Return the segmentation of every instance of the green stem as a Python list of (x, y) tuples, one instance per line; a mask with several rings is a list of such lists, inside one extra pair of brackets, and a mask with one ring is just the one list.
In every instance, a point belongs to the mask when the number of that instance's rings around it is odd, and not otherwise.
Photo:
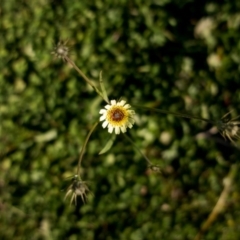
[(83, 156), (83, 155), (85, 151), (85, 149), (91, 135), (98, 124), (100, 122), (96, 122), (91, 129), (88, 134), (86, 138), (80, 153), (80, 155), (78, 163), (77, 174), (80, 178), (81, 180), (80, 173), (80, 169)]
[(166, 114), (171, 114), (175, 116), (180, 117), (186, 118), (199, 120), (204, 121), (208, 123), (215, 124), (215, 122), (208, 119), (203, 118), (199, 117), (193, 116), (186, 114), (179, 113), (166, 110), (159, 109), (147, 107), (142, 106), (138, 105), (133, 105), (131, 106), (139, 108), (153, 111)]
[(149, 159), (148, 160), (147, 156), (144, 155), (138, 147), (132, 140), (130, 137), (125, 134), (124, 135), (124, 136), (135, 148), (145, 159), (149, 164), (150, 165), (152, 166), (153, 165)]
[(72, 66), (83, 78), (97, 93), (108, 103), (108, 100), (104, 98), (103, 94), (101, 92), (87, 77), (76, 65), (67, 55), (65, 58), (65, 59), (71, 66), (72, 64)]

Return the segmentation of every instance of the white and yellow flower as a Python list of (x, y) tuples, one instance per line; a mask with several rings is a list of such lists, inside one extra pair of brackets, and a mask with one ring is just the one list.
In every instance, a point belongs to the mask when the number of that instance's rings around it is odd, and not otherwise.
[(122, 100), (120, 102), (116, 102), (116, 100), (111, 100), (110, 103), (112, 103), (107, 105), (106, 104), (105, 109), (101, 109), (99, 113), (103, 115), (100, 117), (100, 121), (104, 121), (102, 125), (103, 128), (106, 128), (108, 125), (108, 133), (112, 133), (115, 128), (115, 134), (120, 134), (121, 130), (124, 134), (126, 132), (127, 128), (132, 128), (133, 125), (135, 121), (134, 118), (135, 112), (129, 109), (132, 107), (128, 104), (126, 104), (126, 101)]

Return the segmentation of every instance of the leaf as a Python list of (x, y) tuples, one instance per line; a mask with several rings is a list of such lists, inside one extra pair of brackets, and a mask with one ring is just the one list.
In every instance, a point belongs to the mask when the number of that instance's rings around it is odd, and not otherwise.
[(116, 137), (116, 135), (114, 134), (112, 134), (110, 139), (109, 139), (104, 147), (99, 153), (99, 155), (106, 153), (109, 149), (110, 150)]
[(104, 84), (102, 78), (102, 71), (100, 71), (99, 78), (100, 85), (104, 100), (108, 103), (109, 103), (109, 101), (106, 90), (105, 89)]

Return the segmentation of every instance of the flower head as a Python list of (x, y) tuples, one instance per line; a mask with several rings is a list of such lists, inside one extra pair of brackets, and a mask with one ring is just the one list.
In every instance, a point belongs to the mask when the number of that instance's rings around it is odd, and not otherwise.
[(68, 58), (69, 52), (69, 47), (67, 46), (67, 42), (69, 41), (62, 42), (64, 41), (59, 41), (57, 45), (56, 45), (51, 53), (52, 54), (56, 57), (61, 58), (62, 58), (64, 61), (67, 56)]
[(115, 128), (115, 134), (119, 134), (121, 131), (125, 134), (127, 127), (131, 129), (135, 121), (134, 118), (135, 112), (129, 109), (132, 107), (128, 104), (126, 104), (126, 101), (122, 100), (118, 102), (115, 101), (117, 100), (110, 100), (111, 104), (105, 105), (105, 109), (101, 109), (99, 113), (103, 115), (100, 117), (100, 121), (104, 121), (102, 125), (103, 127), (104, 128), (108, 126), (108, 133), (112, 133)]
[(79, 194), (81, 198), (84, 203), (85, 203), (86, 196), (87, 198), (86, 192), (89, 192), (89, 189), (85, 182), (80, 179), (79, 179), (78, 175), (75, 175), (72, 180), (72, 184), (68, 187), (67, 192), (64, 199), (65, 199), (69, 196), (68, 195), (72, 193), (72, 196), (70, 202), (71, 205), (74, 199), (75, 205), (77, 205), (77, 197)]
[(236, 121), (239, 117), (239, 116), (233, 119), (232, 119), (228, 116), (230, 113), (225, 114), (219, 122), (218, 120), (217, 127), (219, 131), (225, 139), (226, 138), (228, 138), (233, 144), (235, 139), (240, 139), (240, 121)]

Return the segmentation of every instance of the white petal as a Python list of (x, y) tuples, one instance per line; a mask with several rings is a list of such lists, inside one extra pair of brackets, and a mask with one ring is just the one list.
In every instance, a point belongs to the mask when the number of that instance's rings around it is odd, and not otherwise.
[(106, 116), (104, 115), (100, 117), (100, 121), (102, 121), (106, 119)]
[(133, 110), (128, 110), (128, 111), (131, 115), (135, 115), (135, 111)]
[(127, 127), (130, 128), (132, 128), (134, 126), (130, 123), (128, 123)]
[(108, 121), (104, 121), (106, 122), (103, 122), (102, 127), (104, 128), (108, 125)]
[(122, 133), (125, 133), (126, 132), (126, 128), (127, 127), (123, 126), (121, 128)]
[(123, 107), (126, 109), (132, 108), (131, 107), (131, 105), (127, 104)]
[(115, 127), (115, 134), (120, 134), (120, 127)]
[(105, 109), (101, 109), (99, 113), (102, 114), (106, 113), (108, 111)]
[(134, 116), (129, 116), (128, 121), (132, 123), (136, 123), (135, 122)]
[(111, 100), (111, 105), (116, 105), (116, 100)]
[(111, 105), (106, 105), (105, 107), (107, 110), (111, 108)]
[(135, 122), (135, 119), (133, 118), (129, 118), (128, 121), (132, 124), (136, 123)]
[(118, 104), (119, 106), (123, 106), (126, 102), (125, 100), (121, 100)]
[(113, 127), (114, 126), (110, 125), (108, 127), (108, 132), (111, 133), (113, 132)]

